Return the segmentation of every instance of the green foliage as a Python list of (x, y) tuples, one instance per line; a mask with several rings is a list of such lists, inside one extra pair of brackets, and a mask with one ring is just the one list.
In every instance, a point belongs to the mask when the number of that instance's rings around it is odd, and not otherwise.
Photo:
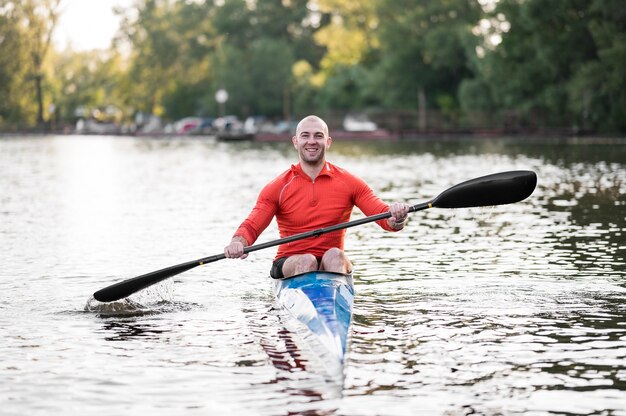
[(0, 4), (0, 80), (4, 81), (0, 87), (0, 125), (8, 123), (15, 124), (42, 124), (44, 120), (44, 111), (43, 90), (45, 66), (45, 59), (50, 45), (52, 32), (56, 23), (59, 0), (25, 0), (18, 2), (14, 1), (2, 0)]
[(77, 108), (92, 111), (116, 108), (115, 118), (131, 120), (136, 112), (152, 113), (172, 121), (188, 116), (217, 116), (219, 111), (214, 92), (223, 87), (230, 93), (225, 112), (242, 116), (259, 114), (274, 118), (295, 117), (308, 113), (376, 109), (414, 114), (418, 108), (438, 111), (446, 123), (464, 120), (468, 126), (502, 126), (505, 117), (522, 126), (567, 128), (586, 131), (626, 132), (626, 77), (626, 11), (621, 0), (499, 0), (493, 10), (483, 8), (478, 0), (211, 0), (197, 1), (139, 0), (127, 9), (119, 11), (124, 20), (111, 50), (84, 53), (48, 51), (49, 36), (55, 25), (57, 0), (0, 1), (0, 127), (19, 124), (33, 126), (52, 116), (45, 111), (54, 102), (58, 121), (74, 122)]
[[(91, 51), (76, 53), (68, 53), (52, 56), (52, 62), (55, 72), (49, 76), (52, 81), (48, 90), (51, 102), (55, 103), (57, 116), (61, 120), (73, 123), (78, 118), (82, 117), (109, 109), (125, 109), (126, 105), (123, 93), (123, 79), (122, 58), (118, 55), (112, 55), (99, 51)], [(122, 115), (116, 115), (118, 122)]]
[(333, 72), (327, 75), (326, 83), (321, 87), (318, 92), (315, 101), (316, 107), (326, 112), (334, 110), (339, 110), (344, 111), (366, 107), (378, 104), (378, 100), (374, 97), (368, 96), (371, 73), (368, 69), (361, 65), (354, 65), (350, 66), (346, 65), (340, 66), (338, 65), (333, 68)]
[(567, 86), (570, 109), (582, 127), (602, 131), (626, 131), (626, 79), (624, 75), (624, 66), (626, 62), (626, 10), (622, 1), (611, 1), (595, 0), (589, 6), (588, 12), (591, 16), (588, 26), (589, 32), (595, 46), (596, 55), (593, 59), (587, 60), (578, 67)]
[(243, 50), (226, 45), (220, 49), (218, 57), (213, 64), (215, 74), (216, 86), (227, 89), (230, 99), (227, 103), (228, 112), (242, 115), (261, 114), (268, 116), (280, 115), (282, 111), (282, 102), (284, 91), (290, 87), (291, 67), (295, 61), (288, 45), (283, 40), (265, 39), (261, 38), (250, 43), (247, 48)]
[(468, 55), (471, 51), (471, 28), (478, 20), (480, 8), (476, 1), (468, 0), (424, 1), (400, 0), (384, 0), (379, 2), (378, 14), (380, 18), (380, 60), (375, 66), (375, 87), (384, 105), (393, 108), (418, 108), (418, 91), (425, 91), (429, 107), (437, 108), (437, 97), (444, 95), (456, 98), (458, 88), (463, 79), (469, 76)]
[(301, 0), (286, 2), (278, 0), (258, 0), (253, 9), (247, 8), (248, 1), (230, 1), (217, 8), (213, 20), (220, 42), (212, 61), (215, 89), (224, 88), (229, 92), (230, 99), (226, 104), (227, 112), (242, 115), (260, 114), (272, 117), (278, 117), (289, 112), (285, 99), (289, 95), (296, 84), (293, 79), (292, 69), (297, 59), (310, 59), (316, 55), (316, 48), (311, 39), (313, 31), (303, 23), (307, 12), (306, 6), (307, 1)]
[[(623, 74), (626, 58), (623, 1), (552, 0), (546, 13), (546, 3), (539, 0), (501, 0), (491, 18), (504, 15), (511, 28), (502, 34), (502, 43), (488, 51), (483, 61), (478, 64), (478, 73), (475, 82), (467, 81), (463, 89), (463, 106), (466, 110), (479, 108), (488, 111), (499, 109), (503, 111), (516, 110), (521, 118), (531, 125), (542, 126), (565, 126), (577, 129), (624, 131), (624, 108), (626, 89)], [(479, 84), (484, 87), (482, 97), (472, 96), (469, 91)]]
[[(27, 87), (28, 69), (28, 58), (24, 44), (23, 30), (20, 24), (20, 17), (18, 13), (7, 10), (0, 13), (0, 127), (6, 124), (29, 120), (32, 107), (22, 100), (24, 87)], [(6, 1), (1, 1), (0, 6), (4, 9), (10, 3)]]

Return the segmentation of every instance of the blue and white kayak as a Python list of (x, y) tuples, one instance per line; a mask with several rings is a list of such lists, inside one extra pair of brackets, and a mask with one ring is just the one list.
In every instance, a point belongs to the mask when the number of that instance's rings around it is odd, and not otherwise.
[(319, 271), (294, 276), (290, 278), (275, 281), (275, 291), (277, 302), (297, 322), (298, 332), (301, 336), (305, 347), (319, 360), (323, 366), (335, 373), (340, 372), (343, 376), (343, 366), (347, 348), (351, 323), (354, 294), (353, 280), (351, 275)]

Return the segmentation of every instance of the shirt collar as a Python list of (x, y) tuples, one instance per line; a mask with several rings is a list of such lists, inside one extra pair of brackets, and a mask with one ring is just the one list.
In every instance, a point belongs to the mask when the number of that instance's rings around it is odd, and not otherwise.
[[(318, 177), (322, 176), (326, 176), (333, 177), (335, 172), (335, 166), (328, 162), (327, 163), (326, 161), (324, 166), (318, 175)], [(291, 171), (298, 174), (308, 177), (304, 171), (303, 171), (300, 163), (291, 166)]]

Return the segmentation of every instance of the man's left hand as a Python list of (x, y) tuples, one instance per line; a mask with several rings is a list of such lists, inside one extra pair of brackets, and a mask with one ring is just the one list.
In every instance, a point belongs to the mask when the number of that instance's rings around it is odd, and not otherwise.
[(407, 220), (410, 206), (407, 203), (396, 202), (391, 204), (389, 209), (391, 216), (388, 220), (389, 225), (394, 229), (399, 230), (403, 228)]

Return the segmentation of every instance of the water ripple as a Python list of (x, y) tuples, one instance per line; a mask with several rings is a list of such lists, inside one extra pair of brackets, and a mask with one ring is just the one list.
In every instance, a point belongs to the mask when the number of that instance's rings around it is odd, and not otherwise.
[[(587, 157), (574, 148), (505, 141), (434, 142), (389, 144), (333, 143), (331, 160), (363, 177), (384, 199), (423, 203), (459, 181), (501, 170), (532, 169), (538, 173), (538, 187), (529, 200), (513, 205), (466, 209), (430, 209), (412, 214), (404, 232), (388, 234), (372, 224), (349, 229), (345, 246), (355, 264), (354, 322), (343, 388), (328, 382), (275, 307), (267, 270), (275, 251), (262, 249), (243, 261), (223, 260), (196, 268), (120, 302), (101, 304), (91, 297), (95, 290), (154, 270), (221, 252), (235, 228), (253, 204), (261, 187), (295, 160), (290, 144), (222, 143), (207, 139), (150, 139), (74, 136), (0, 139), (0, 243), (4, 253), (0, 279), (0, 317), (3, 414), (117, 413), (274, 415), (279, 414), (351, 415), (478, 414), (625, 414), (626, 369), (626, 254), (625, 220), (626, 170), (623, 146), (594, 147)], [(277, 227), (272, 223), (259, 242), (277, 239)]]

